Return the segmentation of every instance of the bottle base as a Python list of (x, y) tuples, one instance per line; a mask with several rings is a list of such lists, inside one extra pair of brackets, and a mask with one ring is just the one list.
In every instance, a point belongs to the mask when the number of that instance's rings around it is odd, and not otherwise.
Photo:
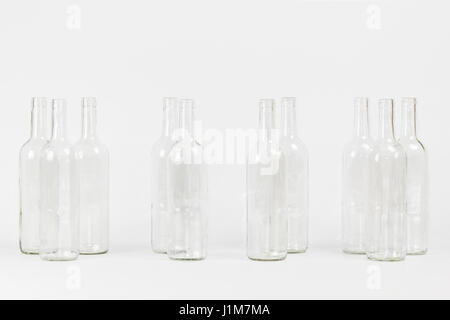
[(81, 251), (81, 249), (79, 253), (81, 255), (101, 255), (106, 254), (108, 253), (108, 249), (100, 251), (83, 251), (85, 250)]
[(426, 250), (409, 251), (408, 250), (407, 255), (411, 255), (412, 256), (416, 255), (420, 256), (421, 255), (425, 255), (427, 253), (428, 249), (424, 249)]
[(366, 253), (366, 251), (359, 250), (343, 249), (343, 253), (351, 255), (365, 255)]
[(391, 257), (382, 256), (372, 255), (367, 255), (368, 259), (373, 261), (388, 262), (397, 262), (405, 260), (405, 256)]
[(28, 255), (39, 255), (39, 250), (27, 249), (20, 248), (20, 252), (23, 254)]
[(40, 257), (42, 260), (49, 261), (72, 261), (77, 259), (79, 255), (79, 251), (61, 250), (54, 250), (56, 251), (42, 252), (40, 253)]
[(197, 253), (189, 253), (185, 251), (179, 251), (175, 252), (167, 252), (168, 257), (172, 260), (194, 261), (200, 261), (206, 259), (206, 255), (202, 255)]
[(281, 261), (286, 259), (287, 255), (287, 253), (282, 253), (284, 254), (275, 254), (256, 256), (248, 256), (249, 259), (255, 261)]
[(167, 254), (167, 250), (162, 249), (158, 249), (152, 248), (152, 251), (157, 254)]
[(305, 248), (301, 249), (288, 249), (287, 253), (290, 254), (299, 254), (306, 253), (307, 249), (308, 248)]

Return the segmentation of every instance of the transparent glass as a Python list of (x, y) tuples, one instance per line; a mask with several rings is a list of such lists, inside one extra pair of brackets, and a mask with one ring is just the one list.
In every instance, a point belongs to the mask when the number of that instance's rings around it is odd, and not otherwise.
[(32, 99), (31, 124), (31, 136), (23, 146), (20, 151), (20, 159), (19, 163), (20, 169), (19, 179), (20, 191), (20, 215), (19, 219), (20, 231), (20, 236), (19, 240), (21, 252), (27, 254), (39, 254), (39, 223), (40, 215), (39, 211), (40, 181), (39, 177), (40, 169), (40, 161), (41, 151), (44, 145), (48, 142), (47, 131), (47, 110), (48, 98), (36, 97)]
[(173, 132), (178, 127), (177, 110), (177, 98), (164, 98), (163, 113), (163, 131), (161, 136), (153, 146), (151, 153), (151, 241), (153, 252), (160, 253), (166, 253), (168, 240), (168, 220), (167, 175), (168, 155), (174, 143)]
[(428, 172), (427, 155), (424, 146), (418, 139), (416, 133), (416, 98), (402, 98), (401, 123), (401, 131), (400, 142), (406, 152), (408, 165), (407, 166), (407, 253), (414, 255), (426, 254), (428, 246), (427, 242), (428, 238)]
[(286, 198), (287, 203), (288, 231), (288, 253), (302, 253), (306, 251), (308, 247), (308, 221), (309, 199), (309, 175), (308, 152), (306, 147), (303, 142), (299, 139), (297, 129), (296, 104), (295, 98), (286, 97), (281, 100), (281, 129), (280, 148), (285, 157), (286, 165), (287, 191)]
[(374, 145), (373, 162), (373, 173), (371, 179), (373, 198), (372, 210), (370, 212), (368, 222), (368, 242), (367, 255), (369, 259), (384, 261), (399, 261), (404, 259), (406, 255), (406, 179), (407, 161), (406, 154), (403, 148), (394, 137), (393, 116), (393, 101), (390, 99), (383, 99), (379, 101), (380, 122), (378, 137)]
[(74, 182), (74, 158), (70, 143), (67, 138), (66, 131), (66, 101), (63, 99), (53, 99), (53, 122), (52, 135), (50, 141), (46, 144), (42, 150), (40, 168), (40, 248), (39, 252), (42, 259), (52, 261), (74, 260), (78, 257), (79, 251), (79, 218), (77, 214), (76, 201), (77, 197)]
[(287, 186), (285, 170), (286, 170), (285, 158), (279, 146), (279, 133), (275, 127), (275, 116), (274, 101), (270, 99), (264, 99), (260, 101), (259, 118), (259, 131), (255, 156), (249, 153), (247, 167), (247, 253), (249, 258), (255, 260), (282, 260), (286, 258), (288, 247), (288, 219), (286, 207), (286, 194)]
[(102, 254), (107, 252), (109, 248), (109, 153), (107, 148), (99, 139), (97, 135), (97, 102), (95, 97), (84, 97), (82, 100), (82, 134), (80, 140), (74, 145), (73, 150), (75, 162), (75, 173), (77, 201), (80, 226), (80, 254)]
[(368, 102), (368, 98), (356, 98), (354, 104), (354, 131), (353, 138), (344, 148), (343, 156), (342, 179), (342, 198), (341, 209), (342, 245), (344, 253), (355, 254), (366, 254), (366, 221), (369, 215), (371, 204), (370, 178), (373, 148), (373, 142), (370, 136), (369, 127)]
[(169, 206), (168, 223), (168, 245), (167, 254), (171, 259), (184, 260), (201, 260), (207, 257), (207, 221), (208, 199), (208, 180), (207, 169), (202, 160), (203, 154), (203, 146), (193, 137), (194, 107), (192, 100), (182, 99), (179, 104), (178, 111), (179, 127), (174, 133), (175, 142), (169, 153), (167, 168), (168, 182), (168, 202)]

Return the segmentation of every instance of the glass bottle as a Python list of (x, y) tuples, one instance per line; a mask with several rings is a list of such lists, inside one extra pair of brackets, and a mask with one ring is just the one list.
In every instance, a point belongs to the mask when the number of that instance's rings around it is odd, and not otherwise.
[(287, 254), (288, 244), (288, 220), (286, 208), (286, 191), (287, 187), (285, 169), (285, 159), (279, 145), (279, 135), (275, 127), (275, 118), (274, 101), (270, 99), (264, 99), (260, 101), (259, 114), (259, 131), (255, 155), (249, 154), (247, 166), (247, 253), (249, 258), (255, 260), (284, 260)]
[(342, 201), (341, 222), (343, 242), (343, 252), (351, 254), (365, 254), (366, 230), (365, 225), (369, 214), (371, 203), (370, 178), (373, 148), (373, 142), (370, 136), (369, 127), (368, 104), (368, 98), (355, 98), (354, 107), (354, 130), (353, 139), (345, 146), (343, 154), (342, 181)]
[(177, 98), (166, 97), (163, 103), (163, 131), (161, 136), (153, 146), (151, 153), (151, 240), (152, 248), (155, 253), (167, 253), (168, 231), (168, 216), (167, 190), (167, 161), (169, 152), (174, 143), (173, 136), (173, 132), (178, 125), (177, 120)]
[(393, 114), (393, 101), (390, 99), (381, 99), (379, 102), (380, 123), (378, 137), (375, 143), (373, 155), (373, 170), (371, 180), (373, 197), (372, 208), (369, 214), (368, 225), (368, 243), (367, 254), (369, 259), (385, 261), (399, 261), (404, 259), (406, 255), (406, 179), (407, 161), (406, 154), (403, 148), (394, 137)]
[(170, 150), (167, 164), (168, 184), (167, 188), (169, 209), (168, 220), (168, 245), (167, 254), (171, 259), (184, 260), (201, 260), (206, 258), (207, 252), (206, 246), (207, 240), (207, 209), (208, 201), (207, 168), (202, 164), (203, 148), (193, 135), (194, 109), (193, 101), (188, 99), (181, 99), (178, 107), (179, 127), (174, 133), (176, 142)]
[(77, 259), (79, 252), (79, 225), (76, 200), (77, 198), (76, 191), (74, 187), (74, 158), (70, 143), (67, 138), (66, 129), (66, 101), (63, 99), (53, 99), (53, 127), (50, 141), (44, 146), (41, 156), (40, 171), (41, 177), (40, 182), (40, 205), (41, 209), (40, 220), (40, 255), (43, 260), (55, 261), (72, 260)]
[(73, 150), (75, 162), (75, 167), (76, 193), (78, 197), (77, 206), (79, 216), (80, 228), (80, 254), (102, 254), (107, 252), (109, 248), (109, 153), (107, 148), (99, 139), (97, 135), (97, 102), (95, 97), (84, 97), (82, 100), (82, 134), (80, 140), (74, 145)]
[(286, 198), (287, 204), (288, 230), (288, 253), (301, 253), (306, 251), (308, 247), (308, 218), (309, 192), (308, 187), (309, 183), (308, 156), (308, 152), (306, 147), (303, 142), (299, 139), (297, 131), (296, 104), (295, 98), (291, 97), (284, 97), (281, 102), (281, 140), (280, 144), (281, 150), (285, 157), (286, 164), (287, 192)]
[(19, 177), (20, 193), (20, 215), (19, 219), (20, 231), (20, 238), (19, 240), (21, 252), (27, 254), (39, 254), (39, 221), (40, 217), (39, 208), (39, 198), (40, 182), (39, 178), (41, 149), (48, 142), (47, 131), (47, 107), (48, 99), (43, 97), (36, 97), (32, 99), (31, 124), (31, 136), (23, 146), (20, 151), (20, 173)]
[(403, 98), (401, 104), (402, 104), (401, 115), (401, 133), (400, 142), (406, 152), (408, 165), (407, 166), (407, 241), (407, 254), (418, 255), (427, 253), (428, 221), (428, 178), (427, 155), (424, 146), (418, 139), (416, 133), (416, 98)]

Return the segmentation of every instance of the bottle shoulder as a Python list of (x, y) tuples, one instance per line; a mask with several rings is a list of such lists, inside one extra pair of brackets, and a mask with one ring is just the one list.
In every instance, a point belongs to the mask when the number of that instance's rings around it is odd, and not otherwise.
[(197, 150), (199, 151), (203, 149), (203, 145), (199, 142), (197, 140), (193, 139), (189, 138), (191, 139), (185, 139), (179, 140), (170, 144), (170, 153), (173, 152), (179, 152), (183, 150)]
[(404, 148), (397, 140), (391, 139), (387, 140), (383, 139), (384, 140), (379, 140), (375, 142), (374, 149), (374, 153), (375, 157), (387, 157), (391, 156), (395, 158), (405, 158), (406, 160), (406, 152)]
[(407, 153), (425, 153), (426, 151), (424, 145), (419, 139), (415, 138), (401, 138), (400, 137), (399, 142), (403, 147)]
[(151, 154), (154, 155), (167, 154), (170, 150), (175, 144), (177, 142), (173, 141), (170, 137), (163, 137), (165, 136), (161, 137), (152, 145), (151, 150)]
[(368, 138), (366, 139), (355, 139), (347, 143), (344, 147), (344, 155), (346, 155), (371, 154), (374, 150), (375, 144), (373, 140)]
[(24, 153), (32, 151), (34, 152), (39, 151), (48, 143), (48, 141), (44, 139), (32, 139), (30, 138), (22, 145), (20, 149), (20, 153)]
[(46, 144), (45, 144), (41, 150), (41, 159), (46, 159), (52, 162), (54, 158), (59, 158), (72, 157), (72, 148), (70, 142), (66, 141), (50, 141)]
[(281, 139), (280, 142), (280, 147), (281, 151), (287, 154), (302, 154), (307, 156), (308, 155), (308, 151), (306, 146), (302, 140), (301, 140), (297, 137), (292, 137), (294, 138), (289, 138)]
[(106, 145), (101, 142), (100, 140), (96, 139), (80, 139), (78, 142), (73, 145), (72, 150), (75, 155), (75, 157), (79, 158), (85, 155), (100, 155), (109, 156), (109, 151)]

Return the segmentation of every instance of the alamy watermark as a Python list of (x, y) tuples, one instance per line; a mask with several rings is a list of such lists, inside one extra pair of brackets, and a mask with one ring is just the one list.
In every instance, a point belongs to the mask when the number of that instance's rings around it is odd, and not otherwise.
[(70, 4), (66, 9), (66, 15), (67, 13), (66, 22), (66, 28), (69, 30), (80, 30), (81, 28), (81, 9), (79, 5), (75, 4)]
[(373, 291), (377, 291), (381, 290), (381, 270), (380, 266), (376, 265), (369, 265), (366, 270), (367, 277), (366, 280), (366, 286), (368, 290)]
[(381, 30), (382, 26), (381, 15), (381, 8), (380, 6), (375, 4), (370, 4), (366, 9), (366, 27), (371, 30)]
[(261, 170), (260, 175), (273, 175), (278, 172), (281, 155), (280, 149), (281, 137), (278, 129), (267, 130), (249, 129), (227, 129), (223, 131), (215, 129), (209, 129), (203, 130), (201, 121), (195, 121), (194, 128), (192, 134), (184, 129), (178, 129), (174, 131), (171, 138), (174, 145), (168, 159), (175, 164), (204, 164), (208, 165), (221, 164), (231, 165), (235, 164), (240, 165), (259, 165)]
[(65, 285), (67, 290), (72, 291), (76, 291), (81, 289), (82, 281), (82, 275), (80, 267), (75, 265), (70, 265), (66, 270), (66, 280)]

